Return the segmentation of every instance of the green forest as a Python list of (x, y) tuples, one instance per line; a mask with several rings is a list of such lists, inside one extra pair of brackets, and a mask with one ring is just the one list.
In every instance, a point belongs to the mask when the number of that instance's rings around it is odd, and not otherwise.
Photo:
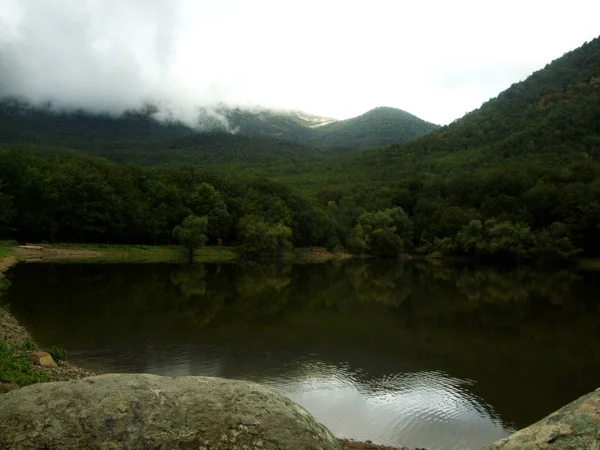
[[(371, 255), (394, 256), (401, 252), (419, 252), (442, 257), (451, 255), (497, 259), (568, 260), (578, 255), (599, 256), (600, 248), (600, 39), (594, 39), (546, 66), (458, 120), (416, 140), (374, 150), (343, 152), (264, 136), (212, 134), (198, 135), (175, 123), (154, 126), (146, 116), (132, 114), (119, 119), (71, 115), (72, 125), (47, 113), (27, 114), (26, 106), (13, 99), (4, 101), (0, 143), (0, 240), (161, 244), (173, 241), (173, 230), (191, 215), (206, 218), (207, 243), (247, 247), (248, 254), (275, 253), (290, 246), (323, 246)], [(386, 128), (381, 120), (375, 128)]]

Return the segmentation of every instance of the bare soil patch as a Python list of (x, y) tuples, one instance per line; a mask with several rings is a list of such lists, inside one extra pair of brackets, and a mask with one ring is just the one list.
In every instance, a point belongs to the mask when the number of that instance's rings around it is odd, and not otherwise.
[(83, 249), (69, 249), (49, 248), (45, 248), (41, 246), (26, 245), (15, 248), (14, 252), (20, 261), (32, 262), (37, 261), (52, 259), (79, 258), (91, 258), (101, 256), (100, 252)]
[(7, 256), (9, 257), (0, 258), (0, 279), (4, 278), (3, 277), (3, 273), (9, 268), (13, 265), (16, 264), (17, 260), (16, 258), (12, 256)]

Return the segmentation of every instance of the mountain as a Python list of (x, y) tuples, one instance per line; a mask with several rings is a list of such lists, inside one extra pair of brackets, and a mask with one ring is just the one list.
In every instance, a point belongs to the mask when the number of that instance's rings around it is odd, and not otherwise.
[(380, 148), (389, 145), (403, 143), (414, 140), (438, 129), (439, 126), (425, 121), (411, 114), (396, 108), (384, 107), (377, 107), (360, 116), (346, 120), (332, 122), (313, 129), (312, 136), (309, 143), (318, 147), (345, 149), (349, 148), (358, 149)]
[[(329, 203), (348, 224), (355, 222), (361, 210), (379, 210), (401, 205), (414, 219), (416, 246), (447, 238), (448, 251), (456, 245), (456, 235), (473, 220), (504, 222), (560, 235), (556, 230), (566, 230), (576, 244), (591, 254), (600, 254), (600, 39), (596, 38), (559, 58), (453, 123), (412, 142), (373, 151), (344, 155), (321, 161), (303, 161), (290, 166), (282, 162), (264, 168), (261, 174), (309, 191), (324, 205)], [(501, 232), (517, 233), (515, 228)]]
[(148, 165), (181, 164), (247, 163), (262, 164), (279, 160), (323, 156), (338, 152), (404, 141), (430, 129), (426, 122), (399, 110), (387, 109), (385, 114), (377, 110), (347, 121), (337, 121), (296, 111), (281, 111), (220, 107), (199, 109), (198, 127), (192, 127), (172, 118), (160, 119), (162, 112), (155, 107), (149, 106), (139, 111), (129, 111), (119, 116), (88, 113), (84, 111), (57, 111), (49, 105), (45, 107), (33, 106), (14, 98), (6, 98), (0, 101), (0, 144), (4, 147), (17, 145), (45, 155), (67, 151), (108, 158), (113, 161)]
[(49, 107), (36, 107), (14, 98), (7, 98), (0, 101), (0, 146), (4, 148), (17, 148), (26, 149), (42, 155), (50, 155), (65, 152), (104, 157), (118, 163), (133, 163), (145, 165), (202, 164), (245, 162), (259, 164), (283, 158), (310, 157), (322, 155), (319, 150), (299, 143), (261, 135), (254, 136), (228, 132), (221, 116), (207, 111), (201, 116), (210, 131), (202, 131), (175, 120), (158, 120), (156, 116), (157, 110), (151, 107), (138, 111), (128, 111), (121, 115), (94, 114), (83, 111), (57, 111)]
[(439, 128), (439, 126), (425, 121), (411, 114), (396, 108), (380, 107), (354, 118), (340, 121), (329, 118), (311, 115), (297, 111), (279, 111), (260, 109), (249, 110), (221, 108), (218, 112), (227, 118), (227, 125), (242, 135), (255, 136), (267, 136), (327, 150), (343, 152), (349, 150), (379, 148), (385, 146), (407, 142), (427, 134)]

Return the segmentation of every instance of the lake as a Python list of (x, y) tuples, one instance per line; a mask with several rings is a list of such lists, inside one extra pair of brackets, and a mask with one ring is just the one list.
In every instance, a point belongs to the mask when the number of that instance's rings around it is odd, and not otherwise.
[(600, 386), (600, 281), (596, 273), (540, 272), (527, 267), (497, 268), (410, 261), (352, 261), (345, 263), (302, 265), (229, 264), (183, 265), (19, 264), (8, 273), (12, 285), (3, 298), (41, 346), (65, 346), (71, 361), (98, 372), (142, 372), (166, 375), (201, 375), (250, 380), (266, 385), (301, 404), (339, 437), (431, 449), (474, 449), (530, 424), (581, 395)]

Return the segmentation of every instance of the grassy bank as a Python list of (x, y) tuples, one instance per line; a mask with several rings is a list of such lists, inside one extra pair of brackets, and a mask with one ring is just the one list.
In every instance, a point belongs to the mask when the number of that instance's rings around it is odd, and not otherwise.
[[(187, 261), (187, 253), (179, 246), (114, 245), (88, 244), (54, 244), (43, 248), (48, 250), (58, 252), (57, 258), (65, 262), (71, 259), (83, 262), (88, 259), (92, 262), (110, 262), (117, 263), (122, 262), (137, 263), (172, 262), (176, 263)], [(219, 247), (204, 247), (195, 250), (194, 262), (224, 262), (237, 260), (239, 256), (235, 249)]]
[[(85, 244), (34, 244), (19, 246), (12, 242), (0, 241), (0, 261), (4, 260), (6, 265), (11, 265), (6, 262), (6, 258), (14, 258), (19, 261), (40, 262), (118, 263), (183, 263), (187, 261), (187, 253), (178, 245), (164, 246)], [(291, 261), (301, 263), (311, 263), (350, 259), (352, 255), (345, 252), (331, 252), (324, 248), (310, 247), (312, 248), (298, 248), (284, 254), (279, 259), (285, 261)], [(199, 263), (217, 263), (238, 261), (241, 257), (240, 252), (234, 247), (213, 247), (201, 247), (195, 251), (194, 262)]]
[(0, 241), (0, 258), (4, 258), (8, 257), (12, 255), (16, 247), (16, 243), (13, 241)]
[(0, 383), (3, 383), (20, 387), (40, 382), (49, 381), (50, 379), (46, 373), (34, 367), (28, 356), (28, 352), (34, 349), (25, 343), (18, 345), (11, 345), (4, 340), (0, 340)]
[[(180, 246), (114, 245), (92, 244), (35, 244), (4, 249), (7, 254), (12, 254), (20, 261), (78, 262), (109, 263), (155, 263), (166, 262), (178, 263), (187, 261), (187, 255)], [(225, 262), (238, 260), (239, 256), (235, 250), (230, 248), (210, 247), (199, 248), (195, 253), (194, 262)]]

